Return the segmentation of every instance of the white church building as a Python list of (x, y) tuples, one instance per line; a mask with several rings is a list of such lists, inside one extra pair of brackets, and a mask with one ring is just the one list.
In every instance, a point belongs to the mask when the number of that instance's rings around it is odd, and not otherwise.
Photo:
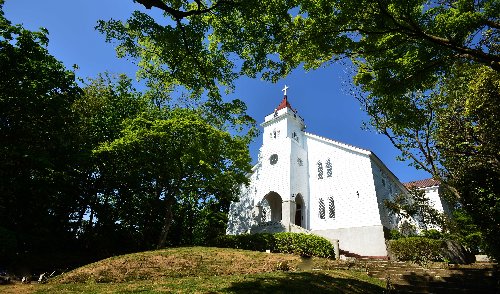
[(288, 231), (295, 232), (305, 232), (323, 236), (331, 240), (339, 240), (339, 249), (362, 256), (381, 257), (387, 256), (385, 239), (389, 230), (397, 227), (397, 218), (390, 215), (384, 205), (384, 199), (390, 199), (397, 194), (408, 190), (373, 152), (306, 132), (304, 121), (291, 106), (287, 98), (285, 86), (285, 95), (278, 107), (266, 117), (263, 123), (263, 143), (259, 153), (258, 161), (249, 176), (250, 184), (242, 187), (239, 202), (232, 203), (230, 207), (227, 234)]

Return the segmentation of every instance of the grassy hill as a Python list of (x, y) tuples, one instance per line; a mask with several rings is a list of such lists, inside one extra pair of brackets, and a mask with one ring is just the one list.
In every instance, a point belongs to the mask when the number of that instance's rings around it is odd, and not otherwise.
[(338, 265), (338, 261), (316, 258), (301, 258), (300, 256), (229, 249), (198, 247), (183, 247), (124, 255), (110, 258), (84, 266), (59, 276), (42, 285), (19, 285), (0, 286), (0, 292), (5, 293), (165, 293), (173, 292), (182, 293), (327, 293), (382, 293), (384, 285), (382, 281), (367, 276), (365, 272), (354, 270), (334, 270)]

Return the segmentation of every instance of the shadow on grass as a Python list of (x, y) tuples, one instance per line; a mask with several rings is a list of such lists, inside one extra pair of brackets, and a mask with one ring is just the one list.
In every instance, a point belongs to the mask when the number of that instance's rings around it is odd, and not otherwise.
[(458, 290), (462, 293), (500, 293), (500, 281), (498, 276), (499, 272), (497, 267), (483, 269), (473, 269), (469, 268), (459, 269), (441, 270), (440, 272), (424, 273), (419, 273), (411, 272), (407, 274), (403, 274), (401, 277), (405, 282), (399, 285), (394, 283), (393, 287), (396, 291), (403, 292), (418, 292), (422, 293), (426, 292), (439, 293), (451, 293)]
[(229, 287), (221, 290), (224, 292), (237, 293), (384, 293), (384, 288), (370, 283), (351, 278), (334, 277), (323, 273), (305, 272), (299, 272), (297, 273), (287, 273), (279, 276), (249, 277), (247, 281), (235, 282)]

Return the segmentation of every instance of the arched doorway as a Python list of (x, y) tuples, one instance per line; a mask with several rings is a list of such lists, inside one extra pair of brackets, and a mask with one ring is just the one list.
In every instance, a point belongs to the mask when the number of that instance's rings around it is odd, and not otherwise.
[(299, 226), (304, 227), (304, 202), (302, 197), (301, 194), (297, 194), (297, 195), (295, 198), (296, 209), (295, 216), (295, 225)]
[[(266, 202), (269, 206), (270, 212), (270, 219), (269, 216), (265, 216), (267, 220), (274, 221), (278, 222), (282, 220), (282, 199), (280, 195), (278, 193), (274, 192), (269, 192), (264, 198), (262, 202)], [(267, 207), (266, 203), (263, 203), (263, 207)]]

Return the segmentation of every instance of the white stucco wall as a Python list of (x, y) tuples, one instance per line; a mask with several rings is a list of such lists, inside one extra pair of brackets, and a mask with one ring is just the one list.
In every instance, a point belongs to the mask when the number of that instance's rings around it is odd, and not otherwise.
[(424, 188), (425, 194), (425, 195), (429, 200), (429, 204), (435, 209), (441, 213), (445, 213), (443, 212), (449, 213), (447, 205), (444, 202), (439, 195), (439, 186), (435, 186), (431, 187), (428, 187)]
[(371, 155), (371, 159), (372, 171), (379, 211), (380, 220), (383, 226), (390, 230), (391, 229), (397, 228), (399, 219), (394, 214), (390, 214), (388, 209), (385, 206), (384, 201), (388, 200), (392, 201), (399, 193), (406, 193), (406, 190), (400, 182), (387, 168), (375, 155)]
[(308, 159), (306, 150), (301, 146), (303, 145), (298, 143), (294, 140), (291, 140), (291, 145), (290, 168), (291, 169), (290, 178), (291, 194), (295, 196), (299, 195), (303, 198), (302, 217), (302, 227), (310, 230), (310, 212), (309, 214), (310, 201), (309, 180)]
[(383, 226), (379, 225), (373, 225), (375, 226), (351, 227), (334, 229), (316, 230), (311, 231), (311, 233), (331, 239), (335, 239), (339, 240), (339, 249), (363, 256), (378, 257), (383, 257), (387, 256), (387, 250), (385, 242)]
[[(369, 153), (361, 149), (355, 150), (348, 146), (344, 146), (308, 133), (306, 143), (308, 152), (310, 193), (310, 211), (311, 217), (310, 230), (319, 230), (380, 225), (375, 192), (371, 171)], [(333, 197), (335, 205), (335, 218), (329, 218), (329, 197)], [(321, 219), (319, 215), (319, 201), (322, 197), (325, 205), (325, 218)], [(326, 162), (329, 158), (332, 165), (332, 177), (327, 176)], [(323, 164), (323, 179), (318, 179), (318, 161)]]

